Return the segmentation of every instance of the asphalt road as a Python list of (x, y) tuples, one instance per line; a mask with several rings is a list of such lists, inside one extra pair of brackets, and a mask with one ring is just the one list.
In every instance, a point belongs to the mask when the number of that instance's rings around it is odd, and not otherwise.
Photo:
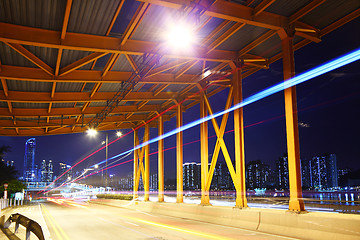
[(77, 202), (70, 200), (58, 199), (51, 202), (40, 203), (38, 206), (35, 205), (18, 209), (17, 212), (22, 213), (30, 218), (34, 217), (37, 222), (42, 226), (46, 239), (56, 240), (83, 239), (122, 239), (159, 239), (163, 240), (168, 239), (242, 239), (246, 240), (265, 239), (294, 239), (291, 238), (230, 227), (197, 221), (154, 214), (123, 208), (95, 204), (93, 203)]
[(291, 238), (256, 232), (237, 228), (218, 225), (197, 221), (147, 213), (140, 211), (135, 211), (130, 209), (77, 202), (66, 200), (56, 200), (55, 202), (41, 203), (41, 210), (43, 215), (52, 239), (62, 240), (75, 239), (252, 239), (291, 239)]

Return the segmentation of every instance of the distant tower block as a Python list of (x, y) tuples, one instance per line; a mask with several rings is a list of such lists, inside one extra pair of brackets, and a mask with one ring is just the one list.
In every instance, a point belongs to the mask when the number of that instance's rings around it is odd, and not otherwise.
[(26, 141), (25, 148), (24, 165), (24, 169), (23, 178), (26, 182), (33, 181), (36, 179), (34, 165), (35, 157), (35, 152), (36, 142), (35, 138), (31, 138)]

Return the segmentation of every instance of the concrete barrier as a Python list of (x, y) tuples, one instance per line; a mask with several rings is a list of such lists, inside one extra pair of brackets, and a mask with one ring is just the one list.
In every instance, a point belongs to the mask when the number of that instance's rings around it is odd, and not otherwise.
[(92, 201), (95, 203), (132, 209), (145, 212), (195, 220), (256, 231), (273, 234), (303, 239), (322, 239), (326, 240), (339, 239), (347, 239), (351, 240), (360, 239), (360, 215), (351, 214), (311, 212), (300, 214), (282, 210), (272, 209), (247, 208), (243, 209), (221, 206), (204, 206), (193, 204), (187, 204), (150, 202), (115, 200), (107, 200), (99, 199)]

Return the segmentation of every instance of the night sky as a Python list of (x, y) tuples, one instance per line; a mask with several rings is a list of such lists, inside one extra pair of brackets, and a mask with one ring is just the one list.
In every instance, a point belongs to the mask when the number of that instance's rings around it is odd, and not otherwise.
[[(338, 168), (349, 168), (355, 170), (360, 168), (360, 127), (359, 123), (360, 113), (360, 65), (359, 61), (346, 66), (301, 84), (297, 86), (298, 112), (298, 119), (302, 126), (299, 125), (301, 157), (307, 159), (327, 152), (336, 154), (338, 162)], [(261, 160), (275, 168), (275, 161), (286, 152), (286, 140), (283, 91), (244, 107), (245, 134), (245, 147), (246, 161)], [(360, 20), (356, 19), (322, 38), (322, 43), (312, 43), (295, 52), (295, 62), (296, 72), (300, 73), (352, 51), (360, 47), (360, 32), (354, 29), (360, 29)], [(106, 137), (102, 131), (96, 138), (91, 138), (84, 133), (36, 137), (36, 150), (35, 159), (37, 165), (43, 160), (53, 159), (56, 174), (59, 161), (72, 165), (85, 157), (102, 146), (101, 142)], [(282, 64), (281, 60), (270, 66), (270, 70), (262, 70), (243, 80), (243, 90), (244, 98), (254, 94), (283, 80), (282, 71)], [(0, 136), (0, 145), (8, 145), (12, 148), (11, 152), (6, 154), (5, 160), (14, 160), (17, 170), (22, 174), (26, 137), (8, 137)], [(115, 143), (109, 146), (109, 157), (113, 156), (129, 149), (133, 146), (133, 134), (131, 133)], [(184, 162), (200, 162), (200, 142), (184, 145)], [(165, 152), (165, 178), (175, 178), (176, 151), (173, 149)], [(222, 91), (210, 99), (215, 113), (224, 109), (228, 91)], [(105, 151), (103, 150), (78, 165), (75, 171), (81, 171), (85, 168), (105, 159)], [(225, 138), (230, 154), (233, 159), (233, 134), (232, 130), (233, 122), (231, 113), (226, 130)], [(199, 140), (199, 127), (195, 127), (184, 132), (184, 144)], [(108, 171), (119, 176), (126, 176), (132, 172), (132, 163), (127, 163)], [(199, 104), (184, 113), (184, 125), (199, 118)], [(165, 122), (165, 132), (175, 129), (175, 117), (169, 122)], [(175, 146), (176, 141), (174, 136), (165, 140), (165, 149)], [(150, 159), (151, 171), (156, 172), (157, 155), (153, 154)], [(209, 138), (209, 156), (210, 160), (214, 147), (216, 138)], [(109, 131), (109, 142), (115, 138), (115, 131)], [(209, 137), (215, 134), (209, 121)], [(157, 129), (151, 129), (151, 137), (157, 137)], [(157, 151), (157, 144), (151, 144), (151, 152)], [(118, 162), (132, 159), (132, 154)], [(221, 152), (219, 162), (224, 161)], [(121, 130), (125, 134), (131, 130)], [(222, 123), (219, 117), (218, 124)]]

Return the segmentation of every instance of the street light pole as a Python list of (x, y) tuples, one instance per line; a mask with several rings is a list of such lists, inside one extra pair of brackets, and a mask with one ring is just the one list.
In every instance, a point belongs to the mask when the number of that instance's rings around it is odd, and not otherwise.
[(106, 142), (105, 140), (106, 148), (106, 161), (105, 176), (105, 192), (107, 188), (107, 168), (108, 152), (108, 133), (106, 133)]
[(4, 199), (7, 199), (7, 191), (8, 183), (4, 183), (4, 185), (3, 185), (5, 190), (4, 191)]

